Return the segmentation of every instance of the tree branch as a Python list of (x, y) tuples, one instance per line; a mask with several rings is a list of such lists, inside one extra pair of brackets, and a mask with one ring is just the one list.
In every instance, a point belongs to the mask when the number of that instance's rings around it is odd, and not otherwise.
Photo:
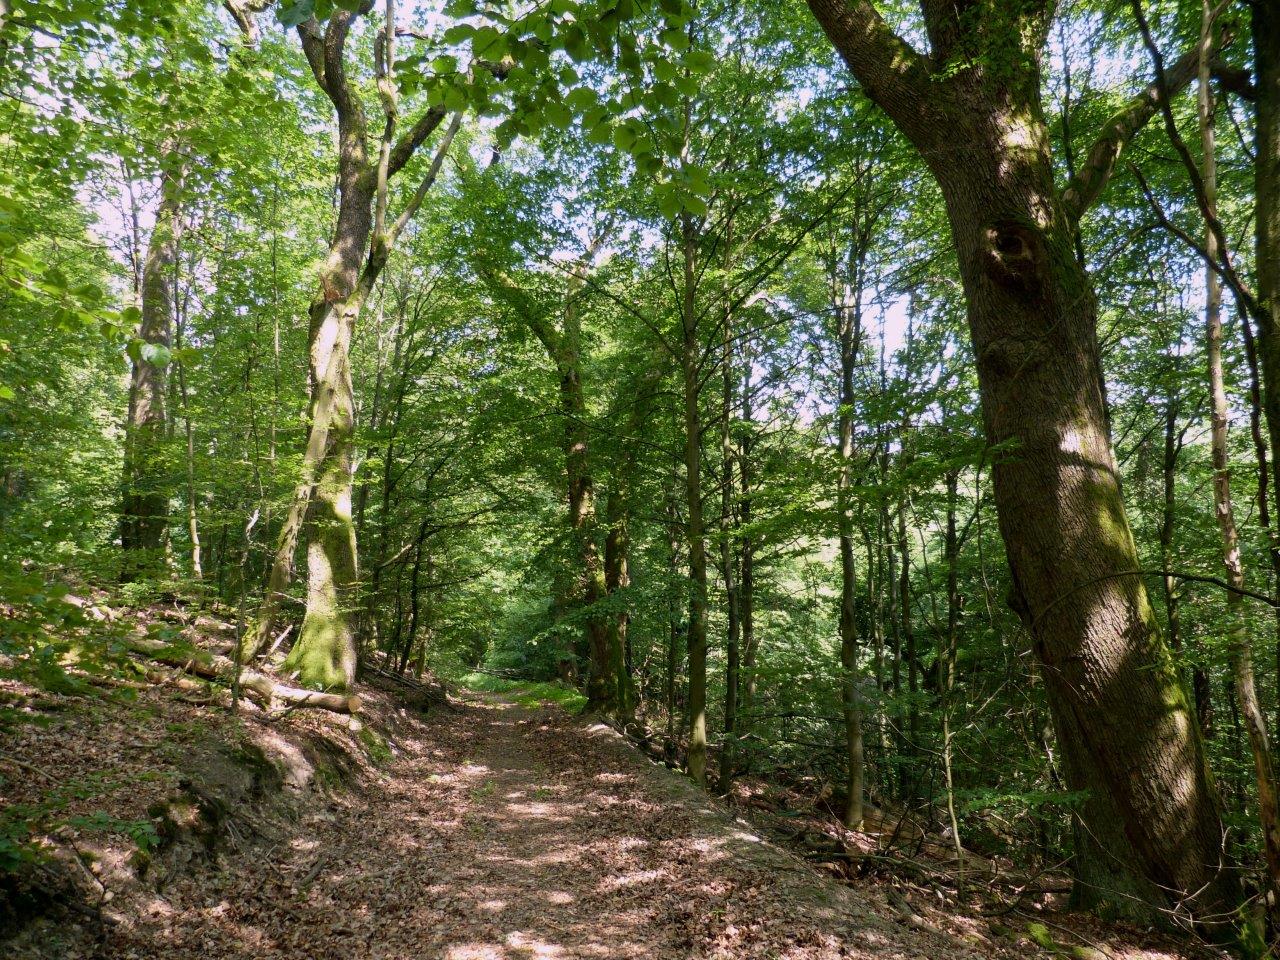
[(914, 140), (920, 139), (929, 121), (922, 107), (926, 100), (930, 73), (926, 59), (887, 25), (870, 0), (808, 0), (809, 8), (867, 94)]
[(388, 177), (393, 176), (406, 165), (420, 146), (442, 122), (448, 111), (441, 104), (427, 109), (418, 119), (409, 130), (405, 132), (390, 151), (387, 166)]
[(387, 233), (388, 246), (394, 245), (398, 237), (408, 223), (416, 214), (426, 195), (435, 182), (452, 143), (461, 125), (462, 113), (457, 111), (453, 116), (428, 169), (413, 196), (402, 211), (400, 215)]
[(1102, 575), (1082, 582), (1056, 598), (1038, 614), (1032, 624), (1032, 628), (1058, 605), (1083, 589), (1107, 581), (1132, 576), (1160, 576), (1187, 582), (1199, 583), (1216, 586), (1229, 593), (1258, 601), (1274, 608), (1280, 609), (1280, 600), (1265, 594), (1244, 588), (1234, 586), (1221, 578), (1162, 569), (1137, 569)]
[(1196, 75), (1199, 58), (1198, 44), (1196, 49), (1186, 52), (1167, 73), (1159, 66), (1156, 77), (1143, 91), (1109, 119), (1088, 152), (1085, 162), (1063, 192), (1062, 203), (1073, 225), (1077, 224), (1083, 215), (1098, 199), (1111, 178), (1122, 152), (1160, 108), (1162, 87), (1171, 95), (1184, 89)]
[(259, 34), (256, 15), (271, 6), (274, 0), (223, 0), (223, 6), (236, 22), (245, 40), (250, 46), (254, 46), (258, 42)]

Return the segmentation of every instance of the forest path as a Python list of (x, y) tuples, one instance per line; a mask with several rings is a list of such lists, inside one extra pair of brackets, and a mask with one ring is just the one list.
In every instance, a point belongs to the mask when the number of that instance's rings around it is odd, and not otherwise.
[(398, 746), (401, 752), (379, 780), (305, 817), (269, 858), (237, 855), (218, 876), (169, 892), (149, 919), (113, 935), (108, 955), (219, 958), (441, 958), (445, 960), (566, 960), (570, 958), (815, 957), (956, 957), (989, 955), (965, 943), (902, 926), (885, 907), (822, 875), (799, 859), (758, 839), (681, 776), (649, 761), (607, 727), (574, 720), (555, 707), (527, 708), (490, 696), (478, 696), (454, 713), (434, 713)]

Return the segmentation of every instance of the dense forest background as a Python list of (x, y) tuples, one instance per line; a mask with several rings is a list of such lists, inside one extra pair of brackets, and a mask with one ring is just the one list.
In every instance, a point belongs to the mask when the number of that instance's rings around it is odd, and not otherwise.
[(1080, 904), (1243, 931), (1280, 879), (1280, 834), (1267, 734), (1280, 720), (1280, 568), (1275, 439), (1280, 436), (1280, 16), (1270, 3), (1090, 0), (1049, 3), (730, 3), (717, 0), (544, 0), (540, 3), (264, 0), (0, 3), (0, 646), (5, 670), (56, 685), (76, 666), (112, 670), (116, 647), (83, 648), (63, 628), (82, 614), (66, 598), (94, 584), (137, 606), (175, 595), (236, 611), (238, 666), (273, 656), (300, 687), (348, 691), (371, 669), (484, 685), (519, 677), (581, 688), (590, 708), (656, 744), (712, 790), (748, 774), (808, 785), (852, 828), (872, 809), (907, 811), (955, 843), (1049, 867), (1074, 864)]

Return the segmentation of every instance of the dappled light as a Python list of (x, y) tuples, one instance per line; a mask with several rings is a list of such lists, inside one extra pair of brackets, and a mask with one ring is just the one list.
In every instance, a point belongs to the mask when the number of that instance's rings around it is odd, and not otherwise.
[(1280, 0), (794, 0), (0, 0), (0, 956), (5, 960), (571, 960), (914, 960), (1280, 956), (1280, 790), (1271, 729), (1280, 721)]
[(359, 796), (336, 795), (325, 808), (305, 815), (302, 834), (235, 859), (235, 870), (208, 887), (184, 879), (137, 919), (110, 932), (110, 947), (120, 956), (143, 954), (245, 958), (286, 954), (305, 941), (311, 956), (427, 957), (520, 960), (528, 958), (825, 957), (931, 957), (930, 939), (877, 919), (865, 899), (825, 882), (797, 859), (768, 844), (701, 798), (680, 776), (641, 757), (605, 726), (580, 727), (563, 715), (488, 695), (413, 731), (394, 767), (376, 775)]

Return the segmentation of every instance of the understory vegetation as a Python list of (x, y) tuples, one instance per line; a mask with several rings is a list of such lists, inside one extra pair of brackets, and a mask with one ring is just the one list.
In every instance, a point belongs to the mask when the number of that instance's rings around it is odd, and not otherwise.
[[(1070, 878), (1073, 907), (1264, 956), (1280, 932), (1280, 811), (1271, 741), (1280, 715), (1280, 9), (1266, 0), (746, 1), (715, 0), (0, 0), (0, 730), (41, 722), (19, 689), (90, 698), (107, 686), (154, 684), (162, 662), (236, 724), (240, 710), (358, 714), (364, 684), (449, 685), (604, 721), (717, 796), (765, 782), (808, 796), (842, 830), (940, 837), (964, 886), (968, 855)], [(0, 870), (17, 870), (59, 826), (128, 834), (146, 851), (151, 821), (59, 812), (82, 783), (64, 783), (42, 805), (0, 809)], [(25, 777), (24, 758), (0, 755), (3, 777)]]

